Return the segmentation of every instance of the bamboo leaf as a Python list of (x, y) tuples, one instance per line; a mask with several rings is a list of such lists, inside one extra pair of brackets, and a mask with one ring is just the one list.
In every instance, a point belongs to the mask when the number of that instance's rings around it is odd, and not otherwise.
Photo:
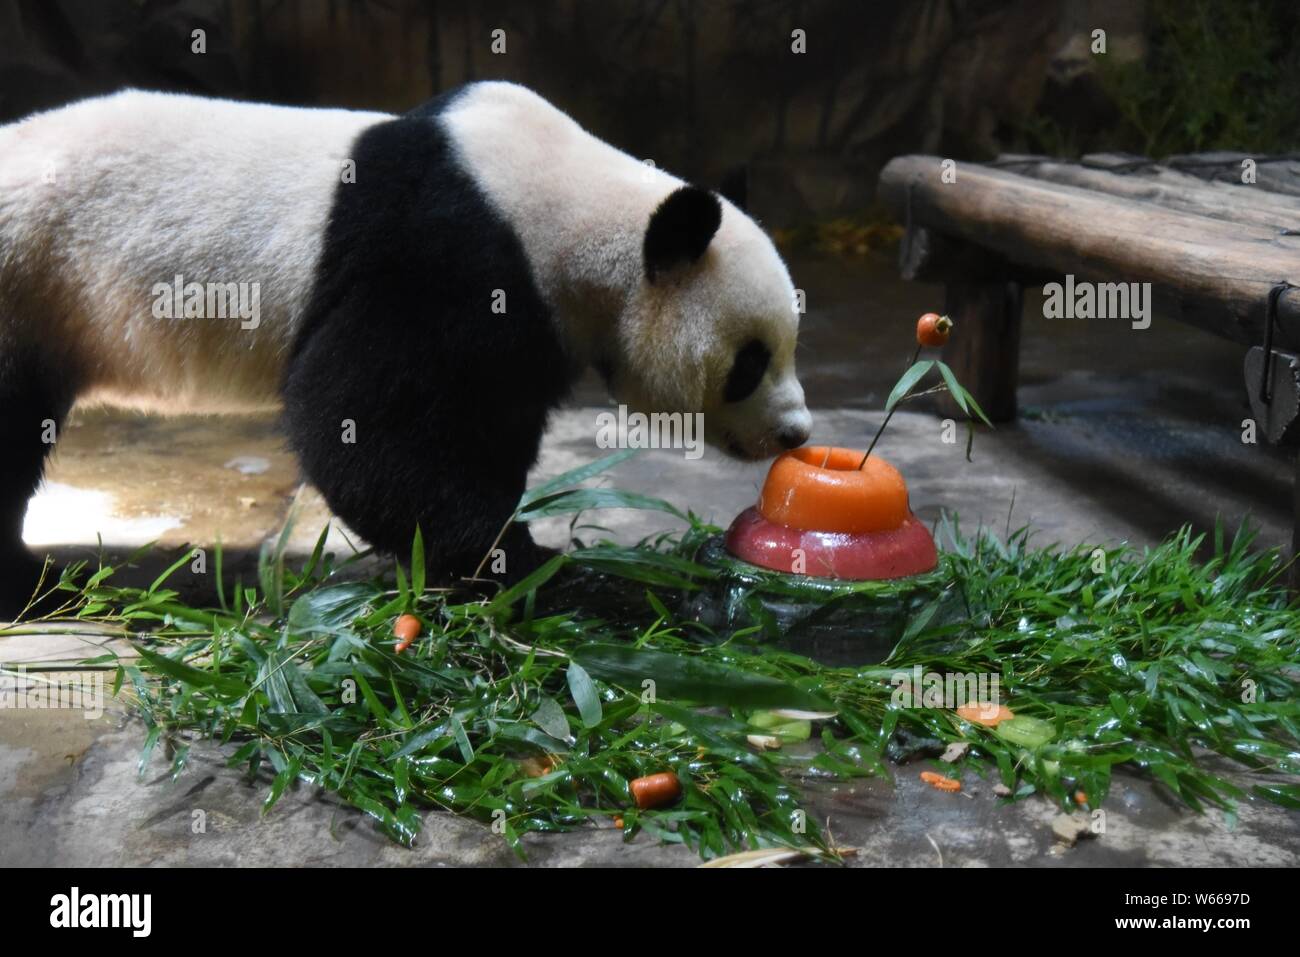
[(599, 696), (590, 676), (584, 668), (576, 662), (570, 661), (566, 674), (566, 681), (580, 715), (584, 727), (591, 728), (598, 726), (602, 721), (603, 711)]
[(247, 684), (234, 676), (226, 676), (196, 668), (138, 645), (132, 646), (146, 664), (153, 670), (173, 679), (196, 688), (209, 689), (215, 693), (229, 697), (238, 697), (247, 693), (249, 689)]
[(426, 564), (424, 543), (421, 530), (417, 525), (412, 547), (411, 568), (411, 589), (414, 596), (418, 599), (424, 593), (426, 580)]
[(910, 390), (914, 386), (927, 374), (934, 364), (934, 360), (922, 360), (917, 362), (902, 375), (891, 392), (886, 402), (885, 411), (889, 413)]
[(548, 696), (542, 696), (538, 707), (532, 715), (531, 719), (543, 732), (552, 737), (561, 740), (567, 740), (570, 735), (568, 720), (559, 704), (552, 698)]
[(646, 680), (653, 681), (657, 697), (701, 703), (753, 708), (795, 708), (805, 710), (827, 710), (829, 706), (825, 700), (779, 679), (754, 674), (698, 657), (613, 645), (595, 643), (578, 647), (572, 658), (592, 675), (640, 693)]
[(966, 398), (966, 394), (950, 367), (941, 361), (935, 361), (936, 365), (945, 383), (950, 394), (964, 413), (969, 414), (970, 410)]
[(518, 511), (522, 512), (528, 507), (562, 489), (577, 485), (615, 466), (637, 454), (638, 449), (624, 449), (569, 471), (525, 492), (520, 501)]
[(556, 555), (514, 585), (497, 595), (488, 606), (488, 614), (493, 615), (502, 613), (522, 597), (534, 591), (555, 576), (569, 559), (563, 555)]
[(470, 742), (465, 728), (459, 717), (453, 715), (450, 722), (453, 735), (465, 764), (470, 765), (475, 760), (475, 752)]
[(518, 516), (521, 521), (531, 521), (556, 515), (573, 513), (594, 509), (620, 508), (661, 511), (686, 521), (688, 517), (674, 506), (664, 500), (642, 494), (610, 488), (580, 488), (560, 492), (536, 500), (519, 510)]

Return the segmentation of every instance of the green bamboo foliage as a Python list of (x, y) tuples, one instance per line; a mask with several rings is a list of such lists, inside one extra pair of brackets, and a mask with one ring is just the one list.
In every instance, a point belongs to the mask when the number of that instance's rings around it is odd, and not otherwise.
[[(280, 542), (264, 556), (259, 589), (237, 584), (217, 608), (189, 608), (162, 578), (147, 589), (115, 587), (103, 566), (79, 589), (72, 570), (61, 582), (73, 616), (127, 627), (140, 657), (93, 661), (112, 670), (148, 727), (141, 770), (162, 741), (170, 744), (174, 775), (183, 774), (191, 741), (209, 737), (228, 746), (231, 764), (267, 781), (267, 812), (290, 786), (320, 787), (373, 817), (395, 841), (413, 843), (427, 810), (453, 811), (491, 824), (522, 856), (522, 835), (623, 821), (624, 833), (689, 845), (705, 858), (750, 848), (790, 845), (832, 858), (812, 814), (803, 814), (799, 785), (806, 776), (890, 775), (893, 759), (921, 758), (950, 776), (996, 779), (1010, 788), (1013, 802), (1039, 792), (1066, 808), (1081, 789), (1092, 808), (1104, 803), (1116, 765), (1139, 769), (1193, 809), (1226, 808), (1249, 796), (1300, 808), (1299, 609), (1288, 604), (1276, 553), (1251, 551), (1251, 535), (1201, 537), (1185, 528), (1154, 549), (1038, 548), (1025, 528), (1003, 540), (986, 531), (968, 535), (946, 520), (939, 530), (943, 592), (964, 610), (957, 617), (919, 611), (886, 662), (868, 667), (835, 668), (757, 644), (754, 629), (717, 635), (677, 612), (684, 594), (708, 587), (717, 571), (694, 560), (700, 542), (716, 531), (690, 516), (688, 531), (631, 547), (600, 543), (554, 559), (511, 588), (488, 594), (425, 583), (422, 540), (416, 539), (409, 569), (378, 580), (348, 580), (350, 568), (317, 547), (304, 569), (289, 568)], [(929, 672), (997, 674), (1002, 697), (1026, 721), (995, 730), (963, 721), (951, 708), (899, 707), (894, 695), (897, 676), (919, 666)], [(589, 467), (526, 498), (520, 513), (553, 514), (595, 505), (678, 510), (641, 496), (571, 487), (600, 471)], [(684, 796), (668, 809), (638, 812), (629, 796), (630, 779), (668, 769), (679, 774)], [(573, 593), (574, 577), (588, 595), (602, 587), (621, 596), (617, 616), (552, 600)], [(420, 638), (403, 654), (394, 652), (393, 617), (409, 610), (425, 625)], [(1253, 773), (1249, 790), (1204, 759), (1212, 752)], [(759, 751), (746, 738), (776, 727), (787, 745)], [(772, 710), (795, 709), (821, 714), (809, 728)], [(955, 765), (936, 760), (946, 744), (971, 745)]]

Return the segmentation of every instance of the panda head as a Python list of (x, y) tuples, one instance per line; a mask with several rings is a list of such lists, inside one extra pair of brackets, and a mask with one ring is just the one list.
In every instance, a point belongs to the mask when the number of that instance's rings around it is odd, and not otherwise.
[(757, 461), (806, 442), (812, 423), (795, 370), (795, 349), (799, 315), (789, 274), (773, 245), (756, 223), (731, 203), (695, 186), (680, 186), (661, 200), (645, 224), (639, 278), (619, 317), (614, 354), (606, 358), (604, 372), (613, 397), (639, 412), (702, 412), (705, 440), (736, 458)]

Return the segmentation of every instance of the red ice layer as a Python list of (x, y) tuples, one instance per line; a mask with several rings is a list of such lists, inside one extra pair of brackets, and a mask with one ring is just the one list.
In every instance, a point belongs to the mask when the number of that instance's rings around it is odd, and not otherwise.
[(752, 506), (736, 517), (726, 534), (725, 545), (731, 554), (754, 565), (781, 572), (850, 580), (871, 580), (899, 578), (931, 571), (936, 567), (938, 558), (935, 543), (928, 529), (909, 512), (900, 527), (886, 531), (853, 533), (806, 531), (774, 523), (764, 517)]

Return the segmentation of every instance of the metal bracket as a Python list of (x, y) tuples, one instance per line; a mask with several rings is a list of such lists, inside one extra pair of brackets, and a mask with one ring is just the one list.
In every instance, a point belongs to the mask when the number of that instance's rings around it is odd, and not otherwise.
[(1280, 295), (1288, 289), (1297, 288), (1284, 279), (1273, 286), (1269, 291), (1264, 322), (1263, 365), (1261, 371), (1258, 395), (1261, 402), (1267, 406), (1272, 400), (1273, 342), (1274, 327), (1276, 323), (1277, 304)]
[[(1249, 384), (1247, 392), (1252, 416), (1257, 424), (1261, 437), (1271, 444), (1290, 446), (1300, 443), (1300, 355), (1282, 351), (1265, 352), (1261, 346), (1249, 348), (1244, 363), (1245, 381)], [(1255, 382), (1264, 377), (1268, 387), (1266, 401), (1254, 388)]]

